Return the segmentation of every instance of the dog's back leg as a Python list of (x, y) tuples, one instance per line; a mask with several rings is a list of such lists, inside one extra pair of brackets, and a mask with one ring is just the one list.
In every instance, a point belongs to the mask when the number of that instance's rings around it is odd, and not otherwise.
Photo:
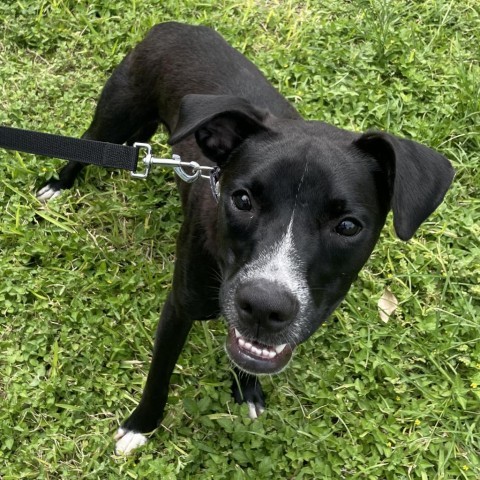
[[(128, 56), (117, 68), (107, 82), (101, 94), (92, 123), (81, 138), (120, 144), (126, 143), (131, 145), (135, 142), (148, 142), (157, 129), (160, 122), (156, 109), (155, 103), (138, 94), (134, 82), (130, 81)], [(41, 201), (46, 201), (58, 195), (61, 190), (72, 188), (74, 182), (84, 167), (82, 163), (71, 161), (60, 170), (58, 180), (51, 180), (38, 191), (37, 196)]]
[(115, 437), (117, 441), (116, 450), (117, 454), (127, 454), (147, 442), (144, 434), (152, 431), (157, 428), (163, 418), (164, 408), (167, 401), (170, 378), (193, 322), (186, 316), (177, 312), (172, 299), (171, 292), (164, 306), (156, 332), (154, 349), (146, 384), (139, 404), (130, 416), (119, 429)]

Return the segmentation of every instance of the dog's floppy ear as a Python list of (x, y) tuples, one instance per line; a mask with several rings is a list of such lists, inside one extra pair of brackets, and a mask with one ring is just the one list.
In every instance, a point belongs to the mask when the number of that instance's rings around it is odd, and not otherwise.
[(398, 138), (390, 134), (379, 132), (364, 133), (361, 137), (354, 142), (356, 146), (374, 157), (386, 172), (391, 201), (395, 231), (400, 239), (407, 240), (411, 238), (420, 225), (440, 204), (454, 177), (454, 171), (450, 163), (445, 157), (431, 149), (413, 141)]
[(169, 144), (173, 145), (194, 133), (197, 143), (206, 157), (220, 164), (226, 160), (232, 151), (251, 135), (267, 129), (264, 122), (268, 112), (257, 108), (243, 98), (225, 95), (206, 95), (191, 94), (184, 96), (181, 102), (178, 122), (169, 140)]

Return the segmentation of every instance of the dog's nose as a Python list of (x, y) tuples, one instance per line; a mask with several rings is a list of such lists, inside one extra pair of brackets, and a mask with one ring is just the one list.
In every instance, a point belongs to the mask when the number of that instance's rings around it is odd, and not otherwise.
[(243, 284), (237, 289), (235, 297), (236, 306), (240, 321), (244, 324), (256, 328), (258, 325), (272, 332), (278, 332), (284, 328), (293, 321), (299, 310), (299, 302), (291, 292), (284, 286), (278, 283), (266, 280), (252, 280)]

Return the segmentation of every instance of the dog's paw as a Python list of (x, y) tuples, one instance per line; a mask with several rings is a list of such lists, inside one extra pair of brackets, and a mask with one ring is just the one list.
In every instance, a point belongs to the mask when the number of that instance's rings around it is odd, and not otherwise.
[(265, 398), (262, 387), (258, 378), (250, 375), (240, 374), (238, 377), (238, 381), (234, 378), (232, 385), (232, 394), (235, 402), (239, 404), (246, 403), (248, 407), (248, 416), (252, 419), (256, 419), (266, 410), (265, 402)]
[(37, 199), (44, 203), (55, 198), (61, 194), (62, 190), (59, 185), (55, 182), (49, 182), (38, 191), (36, 195)]
[(247, 401), (246, 403), (247, 403), (249, 411), (249, 418), (253, 420), (257, 419), (265, 410), (265, 405), (264, 403)]
[(128, 455), (134, 452), (137, 448), (146, 444), (147, 440), (146, 436), (140, 433), (138, 433), (121, 428), (119, 428), (114, 438), (116, 440), (115, 453), (118, 455)]

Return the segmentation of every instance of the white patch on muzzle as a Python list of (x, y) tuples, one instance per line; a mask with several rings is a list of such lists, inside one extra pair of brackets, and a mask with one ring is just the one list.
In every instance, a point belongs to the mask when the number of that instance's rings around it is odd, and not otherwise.
[[(234, 289), (245, 282), (252, 280), (263, 280), (279, 284), (288, 290), (296, 299), (300, 306), (298, 317), (291, 326), (291, 330), (289, 336), (295, 337), (300, 334), (301, 326), (301, 321), (312, 302), (304, 272), (302, 266), (302, 262), (296, 251), (293, 236), (293, 224), (294, 216), (293, 213), (284, 236), (271, 247), (260, 254), (258, 258), (245, 266), (236, 279)], [(230, 292), (229, 298), (225, 310), (226, 315), (234, 311), (233, 296), (233, 292)], [(235, 317), (235, 314), (229, 318)]]

